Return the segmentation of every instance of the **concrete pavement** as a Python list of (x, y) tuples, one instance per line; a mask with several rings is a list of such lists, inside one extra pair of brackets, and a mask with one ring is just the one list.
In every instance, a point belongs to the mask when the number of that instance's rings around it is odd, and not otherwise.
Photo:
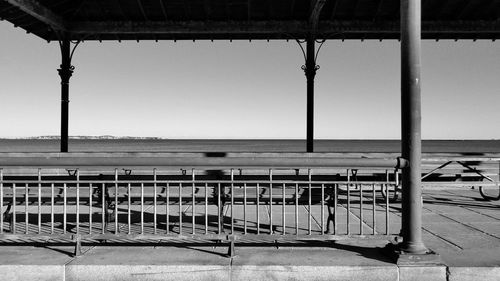
[[(428, 247), (440, 254), (442, 263), (421, 264), (406, 266), (398, 265), (382, 253), (381, 249), (388, 242), (383, 240), (346, 240), (315, 244), (303, 244), (275, 247), (261, 247), (236, 245), (236, 257), (226, 257), (228, 246), (158, 246), (154, 245), (124, 246), (83, 246), (84, 255), (77, 257), (72, 256), (74, 248), (69, 246), (50, 246), (42, 247), (6, 245), (0, 247), (0, 280), (396, 280), (435, 280), (450, 281), (477, 280), (500, 281), (500, 202), (483, 202), (476, 190), (462, 189), (424, 190), (423, 231), (424, 241)], [(391, 214), (397, 220), (397, 203)]]

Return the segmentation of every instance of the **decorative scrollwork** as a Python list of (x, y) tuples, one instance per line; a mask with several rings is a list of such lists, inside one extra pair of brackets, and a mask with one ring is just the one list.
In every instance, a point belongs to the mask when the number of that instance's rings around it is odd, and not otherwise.
[(323, 45), (326, 41), (326, 39), (322, 39), (320, 40), (314, 39), (315, 41), (316, 42), (320, 44), (316, 51), (313, 59), (314, 61), (314, 68), (313, 68), (311, 73), (308, 73), (309, 69), (307, 67), (307, 55), (304, 48), (302, 44), (307, 43), (307, 40), (303, 39), (305, 40), (296, 39), (296, 41), (301, 49), (302, 52), (304, 57), (304, 62), (305, 60), (306, 64), (301, 66), (301, 68), (306, 74), (307, 75), (315, 75), (316, 71), (320, 69), (320, 66), (316, 64), (317, 58), (320, 50)]
[[(306, 40), (304, 40), (296, 39), (296, 41), (301, 49), (302, 52), (304, 57), (304, 61), (307, 61), (307, 56), (303, 47), (302, 44), (306, 42)], [(305, 69), (303, 68), (302, 68), (303, 70)]]
[[(317, 39), (316, 42), (320, 44), (317, 50), (315, 55), (314, 59), (315, 63), (319, 54), (319, 52), (321, 49), (323, 45), (326, 41), (326, 39), (323, 39), (319, 41)], [(318, 68), (319, 70), (319, 67)]]
[[(71, 45), (72, 42), (74, 45), (70, 52), (69, 57), (69, 68), (67, 65), (66, 67), (61, 64), (60, 67), (60, 69), (58, 70), (61, 76), (61, 71), (69, 72), (67, 73), (63, 73), (63, 75), (69, 75), (68, 80), (75, 68), (75, 66), (71, 65), (71, 63), (74, 53), (76, 49), (82, 41), (80, 40), (76, 40), (78, 41), (69, 41)], [(63, 40), (59, 40), (60, 50), (61, 48), (61, 53), (63, 53)]]
[(68, 83), (70, 78), (71, 78), (72, 74), (73, 74), (74, 66), (64, 67), (61, 63), (60, 67), (62, 68), (57, 69), (58, 72), (61, 78), (63, 84), (64, 83)]

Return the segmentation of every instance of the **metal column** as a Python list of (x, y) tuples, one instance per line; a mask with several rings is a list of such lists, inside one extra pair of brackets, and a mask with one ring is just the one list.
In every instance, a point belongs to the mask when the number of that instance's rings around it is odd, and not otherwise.
[(401, 0), (401, 104), (402, 138), (402, 158), (409, 160), (409, 166), (403, 169), (403, 175), (402, 180), (403, 186), (402, 190), (403, 194), (402, 203), (402, 231), (403, 241), (400, 245), (400, 249), (404, 252), (415, 254), (425, 253), (427, 250), (422, 240), (421, 231), (422, 220), (421, 181), (421, 92), (420, 83), (421, 53), (420, 49), (421, 43), (421, 0)]
[(71, 60), (70, 41), (66, 39), (60, 41), (60, 45), (61, 51), (62, 61), (58, 72), (61, 78), (61, 129), (60, 152), (68, 152), (68, 130), (69, 108), (69, 80), (72, 75), (74, 68), (71, 64)]
[(315, 39), (312, 35), (307, 38), (306, 43), (306, 62), (304, 70), (307, 80), (307, 114), (306, 142), (306, 146), (307, 152), (313, 152), (314, 150), (314, 91), (314, 79), (316, 74), (317, 68), (315, 60)]

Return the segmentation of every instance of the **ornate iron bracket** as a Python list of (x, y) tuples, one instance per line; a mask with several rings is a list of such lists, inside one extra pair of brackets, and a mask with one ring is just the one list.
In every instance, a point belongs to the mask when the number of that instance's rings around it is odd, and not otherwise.
[(78, 170), (79, 169), (66, 169), (67, 172), (69, 176), (74, 177), (76, 177)]
[[(316, 73), (316, 71), (320, 69), (320, 66), (316, 63), (318, 58), (319, 53), (323, 45), (326, 41), (326, 39), (319, 40), (313, 39), (315, 42), (320, 44), (318, 48), (316, 49), (314, 53), (314, 57), (312, 59), (312, 64), (309, 60), (308, 56), (305, 49), (304, 48), (303, 44), (307, 44), (307, 40), (305, 40), (295, 39), (298, 44), (302, 52), (304, 58), (305, 64), (301, 66), (301, 68), (305, 73), (306, 76), (312, 75), (313, 77)], [(308, 67), (308, 65), (313, 65), (313, 67)]]
[(74, 53), (81, 41), (66, 41), (70, 44), (73, 43), (74, 45), (72, 49), (70, 45), (70, 50), (69, 55), (65, 49), (65, 44), (64, 40), (58, 40), (61, 52), (62, 58), (62, 62), (60, 65), (60, 69), (59, 67), (58, 72), (62, 80), (62, 83), (69, 83), (69, 79), (70, 79), (75, 68), (71, 63)]

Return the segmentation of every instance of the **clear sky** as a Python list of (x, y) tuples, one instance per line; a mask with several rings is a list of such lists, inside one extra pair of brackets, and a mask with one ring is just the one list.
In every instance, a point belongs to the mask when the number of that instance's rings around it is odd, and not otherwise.
[[(300, 65), (304, 64), (302, 52), (295, 41), (232, 41), (209, 41), (111, 42), (89, 42), (78, 45), (73, 60), (75, 71), (70, 83), (70, 135), (150, 136), (169, 138), (305, 138), (306, 79)], [(399, 43), (395, 41), (326, 41), (319, 55), (318, 63), (321, 67), (316, 76), (315, 113), (315, 139), (400, 139), (400, 64)], [(422, 137), (428, 139), (500, 139), (500, 42), (466, 40), (456, 42), (448, 41), (422, 41)], [(60, 79), (56, 70), (61, 62), (58, 42), (49, 43), (5, 21), (0, 21), (0, 89), (2, 130), (0, 137), (23, 137), (45, 135), (60, 135)]]

